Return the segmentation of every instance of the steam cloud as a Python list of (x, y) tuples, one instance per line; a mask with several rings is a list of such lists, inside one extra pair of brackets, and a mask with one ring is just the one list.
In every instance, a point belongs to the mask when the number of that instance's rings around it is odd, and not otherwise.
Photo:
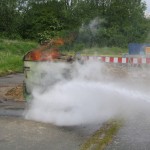
[(38, 68), (36, 68), (36, 74), (43, 74), (40, 81), (39, 78), (36, 82), (38, 83), (36, 87), (33, 87), (32, 96), (33, 97), (30, 101), (29, 107), (25, 113), (25, 118), (50, 123), (61, 126), (66, 126), (86, 124), (96, 123), (98, 122), (102, 123), (106, 121), (117, 117), (125, 119), (132, 116), (137, 115), (149, 104), (150, 100), (150, 95), (146, 89), (147, 89), (145, 84), (140, 82), (134, 78), (131, 78), (127, 75), (123, 73), (121, 76), (125, 76), (124, 78), (120, 78), (117, 73), (114, 75), (109, 67), (96, 61), (88, 61), (83, 64), (76, 62), (72, 64), (62, 63), (47, 63), (39, 64)]

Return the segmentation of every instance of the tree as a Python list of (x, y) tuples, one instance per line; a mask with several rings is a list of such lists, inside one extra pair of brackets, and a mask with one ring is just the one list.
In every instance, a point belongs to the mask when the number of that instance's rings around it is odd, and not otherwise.
[(69, 4), (65, 1), (50, 0), (48, 1), (38, 1), (30, 3), (30, 8), (24, 13), (23, 18), (23, 22), (21, 28), (21, 35), (25, 38), (31, 38), (35, 39), (37, 38), (39, 34), (50, 34), (52, 37), (58, 34), (56, 33), (65, 30), (71, 30), (79, 26), (80, 24), (77, 17), (75, 15), (74, 17), (74, 12), (71, 6), (66, 6)]
[(106, 20), (103, 26), (107, 32), (104, 32), (102, 33), (104, 37), (107, 37), (107, 44), (110, 46), (114, 45), (119, 46), (124, 46), (131, 42), (141, 42), (145, 33), (146, 29), (147, 31), (145, 24), (146, 24), (146, 20), (144, 16), (145, 4), (140, 0), (128, 0), (124, 1), (120, 0), (111, 0), (107, 8), (104, 16)]
[[(77, 37), (80, 37), (80, 42), (83, 41), (88, 44), (91, 40), (93, 44), (88, 45), (94, 45), (105, 46), (103, 45), (112, 46), (126, 46), (130, 42), (142, 42), (147, 35), (149, 28), (149, 22), (144, 16), (144, 11), (146, 7), (145, 3), (142, 2), (142, 0), (125, 0), (127, 1), (119, 0), (6, 0), (1, 0), (0, 5), (0, 34), (6, 34), (6, 36), (11, 36), (17, 34), (25, 39), (37, 39), (45, 37), (46, 39), (55, 37), (65, 32), (68, 33), (68, 31), (76, 30), (76, 33), (80, 32), (81, 27), (85, 27), (85, 31)], [(97, 29), (98, 32), (93, 36), (93, 35), (89, 27), (89, 23), (96, 18), (100, 19)], [(85, 42), (86, 38), (88, 42)]]
[(4, 1), (6, 0), (1, 0), (0, 3), (0, 32), (3, 33), (4, 33), (9, 36), (12, 36), (12, 34), (16, 34), (18, 31), (18, 25), (19, 27), (18, 21), (20, 17), (20, 16), (16, 8), (17, 8), (17, 0), (10, 0)]

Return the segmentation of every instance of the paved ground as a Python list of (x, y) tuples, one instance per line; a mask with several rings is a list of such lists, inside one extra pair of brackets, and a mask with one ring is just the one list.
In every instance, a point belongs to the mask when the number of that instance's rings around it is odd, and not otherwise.
[(13, 100), (7, 100), (6, 96), (5, 98), (3, 97), (6, 92), (17, 85), (22, 83), (24, 78), (23, 74), (14, 74), (16, 75), (11, 75), (4, 77), (0, 77), (0, 150), (55, 150), (79, 150), (82, 143), (95, 131), (100, 128), (99, 124), (95, 125), (83, 126), (61, 127), (57, 127), (50, 124), (42, 123), (33, 121), (25, 120), (23, 117), (24, 109), (26, 106), (26, 102), (24, 101), (17, 102)]
[(91, 134), (100, 128), (100, 124), (95, 125), (83, 126), (60, 127), (59, 127), (46, 123), (37, 122), (23, 119), (24, 107), (24, 103), (19, 103), (21, 104), (12, 104), (8, 106), (3, 106), (0, 110), (0, 150), (53, 150), (79, 150), (81, 146)]
[[(2, 91), (3, 87), (12, 87), (23, 82), (24, 77), (23, 74), (18, 74), (14, 75), (10, 75), (6, 77), (1, 77), (0, 80), (0, 150), (42, 150), (40, 149), (47, 150), (79, 150), (80, 145), (86, 140), (88, 136), (92, 134), (94, 131), (100, 127), (100, 125), (90, 126), (84, 127), (86, 126), (70, 127), (57, 127), (50, 124), (46, 124), (32, 121), (24, 120), (22, 116), (26, 103), (24, 102), (20, 102), (8, 101), (1, 96)], [(110, 145), (105, 150), (149, 150), (150, 148), (150, 104), (146, 103), (140, 107), (144, 109), (139, 109), (137, 114), (127, 119), (124, 126), (120, 130)], [(145, 91), (149, 91), (149, 79), (148, 82), (140, 83), (138, 88), (142, 90), (143, 83), (147, 90)]]
[(0, 77), (0, 101), (1, 103), (7, 100), (20, 101), (24, 100), (23, 99), (23, 94), (21, 94), (22, 92), (20, 94), (18, 93), (24, 89), (22, 89), (23, 85), (24, 75), (20, 73), (16, 74), (10, 75), (4, 77)]
[(0, 116), (7, 115), (12, 116), (16, 115), (14, 116), (21, 116), (24, 109), (26, 105), (25, 101), (19, 101), (21, 102), (15, 101), (17, 99), (10, 99), (9, 100), (10, 96), (7, 96), (6, 93), (10, 90), (18, 85), (23, 83), (24, 77), (24, 75), (20, 73), (16, 74), (10, 75), (4, 77), (0, 77)]
[[(137, 110), (132, 112), (134, 112), (134, 115), (129, 116), (125, 122), (124, 126), (123, 126), (115, 137), (111, 144), (105, 149), (108, 150), (150, 150), (150, 93), (149, 95), (150, 85), (150, 75), (149, 68), (147, 68), (147, 74), (144, 73), (146, 72), (142, 72), (142, 74), (136, 74), (138, 70), (135, 70), (135, 75), (139, 75), (130, 79), (132, 80), (127, 81), (125, 84), (129, 84), (132, 91), (132, 88), (138, 90), (147, 94), (148, 95), (147, 99), (149, 99), (149, 101), (145, 102), (141, 102), (141, 103), (142, 104), (137, 107), (137, 103), (135, 101), (135, 106), (137, 109)], [(143, 75), (144, 77), (140, 76)]]
[[(115, 137), (111, 144), (105, 149), (108, 150), (150, 150), (150, 104), (146, 103), (144, 105), (142, 104), (140, 108), (136, 111), (139, 112), (135, 115), (127, 119), (124, 125), (120, 130), (116, 136)], [(135, 104), (136, 106), (136, 103)]]
[(80, 132), (80, 129), (84, 129), (86, 128), (80, 127), (74, 127), (70, 128), (58, 127), (48, 124), (40, 123), (32, 121), (28, 121), (21, 118), (11, 117), (0, 117), (0, 150), (51, 150), (78, 150), (80, 146), (83, 142), (84, 141), (86, 136), (84, 133)]
[(85, 126), (80, 126), (62, 127), (58, 127), (47, 123), (43, 123), (27, 120), (25, 120), (23, 116), (24, 110), (26, 103), (24, 102), (15, 102), (7, 101), (9, 102), (0, 103), (0, 150), (53, 150), (79, 150), (81, 146), (91, 134), (100, 128), (100, 124), (91, 125)]
[(12, 86), (22, 83), (24, 79), (24, 74), (20, 73), (16, 73), (18, 74), (14, 74), (3, 77), (0, 77), (0, 87), (5, 86)]

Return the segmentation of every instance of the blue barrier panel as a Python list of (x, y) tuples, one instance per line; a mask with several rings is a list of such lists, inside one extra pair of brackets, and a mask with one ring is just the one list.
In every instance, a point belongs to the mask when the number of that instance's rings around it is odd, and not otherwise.
[(150, 47), (150, 44), (147, 44), (143, 43), (145, 44), (134, 43), (130, 43), (128, 46), (128, 51), (129, 55), (145, 55), (145, 49), (146, 47)]

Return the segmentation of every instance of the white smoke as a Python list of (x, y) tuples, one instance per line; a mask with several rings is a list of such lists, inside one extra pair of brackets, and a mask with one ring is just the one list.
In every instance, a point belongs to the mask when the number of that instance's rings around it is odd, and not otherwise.
[[(36, 69), (36, 73), (39, 74), (42, 72), (45, 72), (44, 78), (38, 79), (40, 86), (36, 86), (33, 90), (32, 95), (33, 97), (30, 101), (29, 107), (26, 111), (25, 116), (26, 119), (31, 119), (44, 122), (48, 122), (60, 126), (64, 126), (87, 124), (98, 122), (102, 123), (110, 119), (117, 117), (126, 118), (141, 111), (140, 107), (144, 103), (149, 104), (150, 100), (150, 96), (147, 92), (141, 91), (135, 86), (130, 85), (130, 80), (127, 76), (127, 79), (116, 79), (115, 76), (110, 73), (110, 71), (106, 71), (108, 68), (99, 62), (93, 61), (89, 61), (83, 64), (76, 62), (72, 64), (62, 63), (52, 63), (40, 64)], [(129, 81), (126, 83), (123, 81)], [(136, 85), (138, 85), (137, 82), (136, 80)]]

